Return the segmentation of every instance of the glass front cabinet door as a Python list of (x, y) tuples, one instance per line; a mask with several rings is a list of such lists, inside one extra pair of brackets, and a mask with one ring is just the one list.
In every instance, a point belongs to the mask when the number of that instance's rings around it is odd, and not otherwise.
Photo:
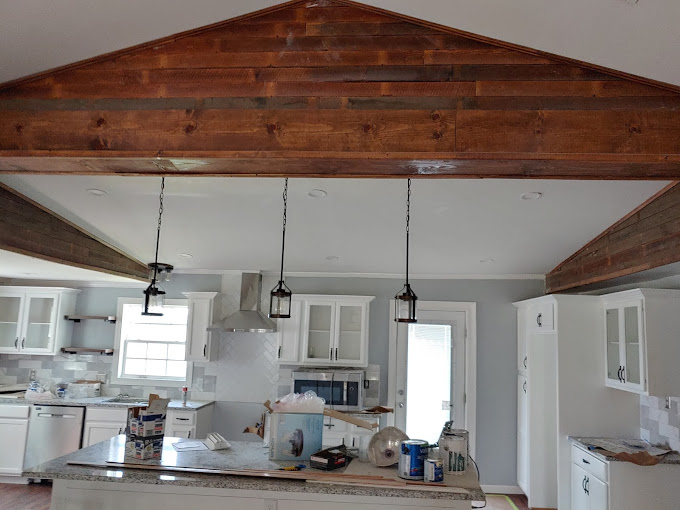
[(58, 295), (52, 294), (31, 294), (26, 297), (25, 308), (25, 320), (24, 331), (21, 338), (21, 351), (28, 353), (35, 353), (48, 352), (52, 351), (52, 344), (55, 338), (56, 319)]
[(606, 369), (606, 380), (607, 386), (614, 387), (644, 394), (646, 390), (645, 369), (646, 365), (644, 344), (643, 309), (643, 300), (637, 300), (628, 302), (614, 303), (605, 305)]
[(21, 321), (22, 317), (24, 300), (24, 295), (20, 293), (3, 293), (0, 297), (0, 352), (16, 352), (19, 348), (19, 344), (22, 331), (22, 325)]

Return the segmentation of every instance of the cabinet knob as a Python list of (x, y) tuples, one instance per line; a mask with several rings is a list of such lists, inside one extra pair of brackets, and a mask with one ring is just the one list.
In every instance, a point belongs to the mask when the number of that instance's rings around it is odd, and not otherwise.
[(398, 405), (399, 408), (403, 408), (404, 407), (404, 403), (402, 402), (401, 401)]

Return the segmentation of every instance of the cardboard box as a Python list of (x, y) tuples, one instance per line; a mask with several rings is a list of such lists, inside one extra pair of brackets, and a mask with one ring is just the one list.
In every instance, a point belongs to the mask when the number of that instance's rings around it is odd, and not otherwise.
[(323, 414), (283, 413), (276, 412), (271, 414), (269, 459), (274, 460), (284, 460), (303, 461), (310, 460), (311, 455), (322, 449), (323, 420)]
[(149, 398), (149, 404), (148, 408), (136, 407), (130, 408), (128, 412), (128, 434), (125, 453), (126, 456), (142, 460), (153, 459), (160, 459), (162, 454), (165, 420), (169, 399), (159, 399), (157, 395), (152, 394)]
[(133, 457), (141, 460), (156, 459), (160, 459), (161, 457), (163, 445), (163, 436), (154, 436), (156, 437), (139, 438), (131, 438), (126, 444), (126, 456)]
[(165, 414), (153, 413), (149, 414), (149, 412), (141, 411), (138, 417), (131, 418), (129, 422), (130, 431), (130, 435), (136, 437), (142, 437), (161, 436), (164, 434)]

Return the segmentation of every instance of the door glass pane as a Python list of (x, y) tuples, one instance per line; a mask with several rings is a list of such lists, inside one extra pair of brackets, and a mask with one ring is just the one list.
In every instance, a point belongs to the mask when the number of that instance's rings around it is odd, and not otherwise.
[(24, 348), (28, 349), (31, 348), (48, 348), (50, 341), (52, 313), (55, 300), (54, 298), (41, 298), (35, 297), (29, 299), (28, 321)]
[(338, 359), (359, 361), (361, 358), (361, 330), (362, 310), (362, 306), (345, 306), (341, 305), (339, 308), (339, 322)]
[(18, 341), (18, 327), (21, 299), (19, 296), (13, 297), (5, 296), (0, 298), (0, 348), (14, 348), (15, 341)]
[(606, 309), (606, 330), (607, 352), (607, 368), (608, 378), (616, 381), (620, 380), (618, 375), (621, 364), (620, 360), (619, 341), (619, 309)]
[(330, 359), (330, 354), (332, 334), (331, 329), (331, 320), (333, 305), (309, 305), (309, 332), (307, 351), (307, 358)]
[(406, 411), (406, 434), (412, 439), (426, 440), (433, 443), (437, 441), (445, 422), (451, 419), (450, 403), (452, 396), (451, 386), (452, 364), (452, 333), (450, 325), (423, 324), (408, 324)]
[(638, 306), (624, 307), (624, 324), (626, 359), (625, 365), (626, 369), (624, 374), (626, 382), (636, 384), (640, 384), (640, 347), (639, 338), (638, 315)]

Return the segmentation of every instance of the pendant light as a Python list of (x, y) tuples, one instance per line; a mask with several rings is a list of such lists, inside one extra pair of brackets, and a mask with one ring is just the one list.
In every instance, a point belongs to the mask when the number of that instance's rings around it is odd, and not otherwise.
[(165, 178), (162, 177), (159, 201), (159, 212), (156, 245), (154, 262), (149, 264), (151, 282), (144, 292), (145, 297), (142, 315), (151, 316), (163, 316), (162, 310), (164, 305), (166, 291), (157, 283), (164, 277), (167, 282), (170, 272), (174, 269), (172, 265), (158, 262), (158, 256), (162, 217), (163, 212), (164, 184)]
[(269, 317), (273, 319), (283, 319), (291, 317), (291, 305), (292, 291), (285, 285), (283, 276), (284, 262), (285, 240), (287, 213), (288, 178), (286, 178), (284, 187), (283, 198), (284, 207), (283, 212), (282, 245), (280, 278), (278, 284), (270, 293), (270, 306)]
[(409, 238), (410, 214), (411, 179), (408, 179), (406, 226), (406, 262), (405, 285), (400, 294), (395, 296), (395, 322), (416, 323), (416, 309), (417, 297), (410, 287), (409, 280)]

